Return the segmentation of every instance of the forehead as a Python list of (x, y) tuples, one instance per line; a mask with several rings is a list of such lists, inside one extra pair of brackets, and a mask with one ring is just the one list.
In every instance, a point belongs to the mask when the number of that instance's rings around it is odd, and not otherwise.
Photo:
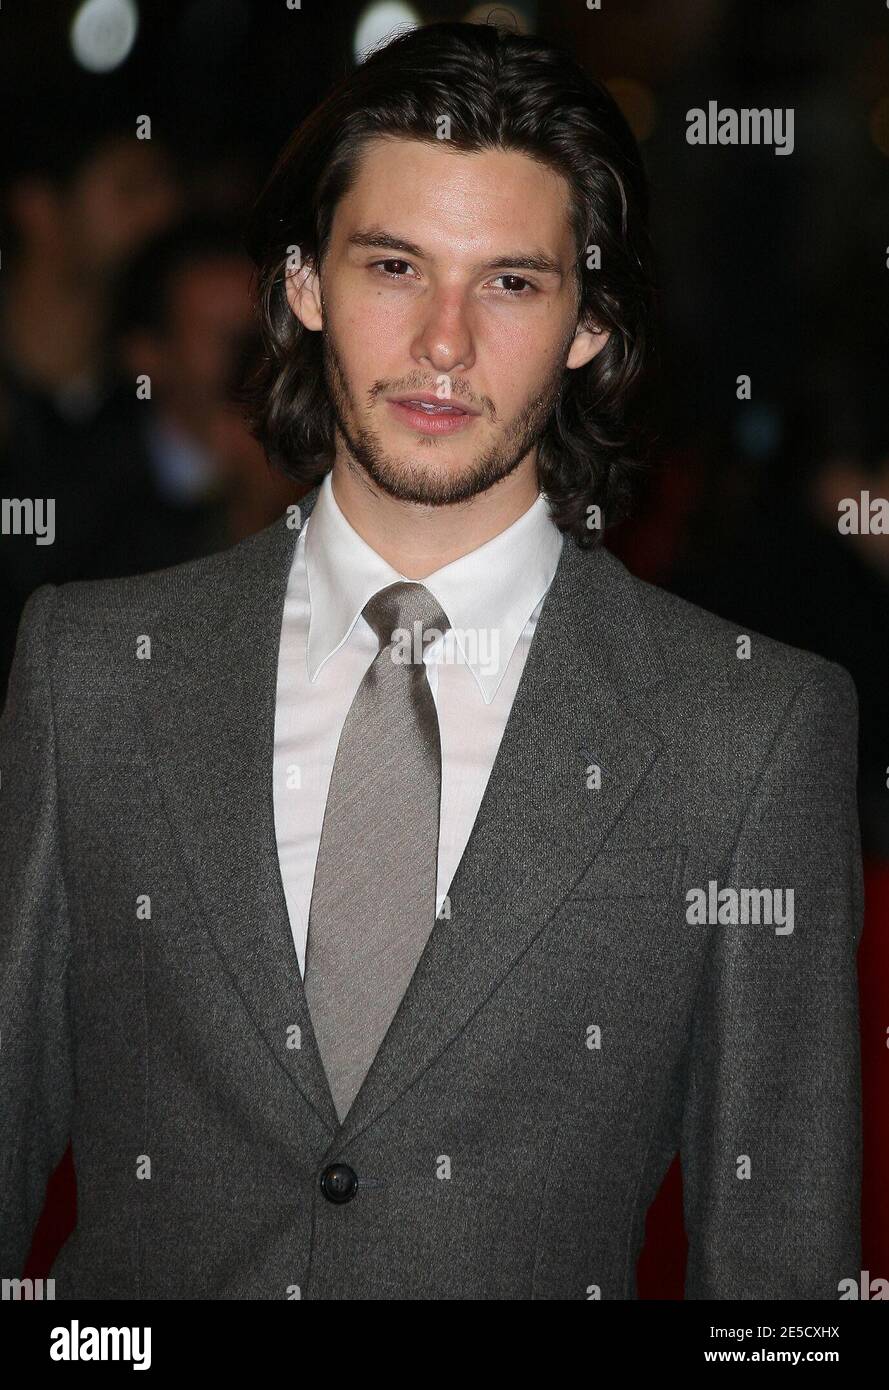
[(560, 174), (520, 151), (489, 149), (465, 154), (446, 141), (417, 141), (386, 137), (373, 139), (363, 148), (354, 182), (335, 210), (333, 240), (343, 238), (362, 225), (382, 226), (431, 250), (467, 254), (520, 248), (527, 244), (546, 245), (557, 256), (570, 256), (573, 250), (568, 183)]

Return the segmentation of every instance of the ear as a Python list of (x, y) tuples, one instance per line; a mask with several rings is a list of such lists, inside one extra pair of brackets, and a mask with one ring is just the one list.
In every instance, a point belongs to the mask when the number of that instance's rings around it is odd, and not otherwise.
[(589, 329), (578, 327), (571, 345), (566, 362), (568, 368), (575, 369), (585, 365), (604, 348), (610, 336), (610, 331), (601, 331), (594, 325)]
[(320, 289), (320, 279), (312, 263), (307, 260), (302, 266), (286, 273), (285, 286), (288, 301), (292, 311), (307, 330), (320, 331), (323, 321), (323, 310)]

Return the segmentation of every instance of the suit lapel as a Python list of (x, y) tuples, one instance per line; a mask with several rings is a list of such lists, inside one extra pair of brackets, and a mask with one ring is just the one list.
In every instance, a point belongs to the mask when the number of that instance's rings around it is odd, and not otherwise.
[[(327, 1080), (314, 1040), (294, 947), (278, 860), (273, 801), (273, 772), (277, 666), (286, 584), (299, 532), (283, 518), (235, 548), (198, 563), (182, 611), (169, 605), (137, 615), (126, 609), (109, 627), (109, 640), (119, 645), (122, 670), (133, 671), (133, 693), (147, 726), (146, 746), (153, 759), (167, 815), (181, 847), (185, 872), (210, 934), (252, 1018), (275, 1057), (328, 1128), (334, 1131), (338, 1122)], [(132, 662), (136, 632), (152, 635), (152, 660)], [(299, 503), (303, 519), (312, 511), (317, 489)]]
[[(451, 919), (437, 922), (399, 1008), (336, 1140), (341, 1149), (414, 1083), (471, 1018), (556, 912), (653, 766), (663, 742), (647, 707), (645, 690), (664, 673), (625, 568), (606, 550), (582, 552), (566, 537), (557, 571), (543, 606), (506, 727), (469, 841), (449, 889)], [(590, 789), (586, 773), (593, 763), (602, 769), (601, 789)]]
[[(108, 634), (144, 719), (167, 814), (181, 846), (186, 873), (211, 935), (251, 1016), (271, 1050), (340, 1147), (368, 1125), (422, 1074), (478, 1009), (555, 913), (652, 767), (661, 743), (646, 701), (646, 690), (663, 672), (630, 575), (604, 548), (583, 553), (566, 537), (471, 836), (449, 890), (451, 918), (437, 923), (375, 1060), (341, 1128), (315, 1041), (296, 958), (278, 860), (273, 804), (273, 755), (278, 653), (286, 587), (298, 532), (284, 517), (234, 549), (204, 561), (187, 596), (185, 626), (172, 601), (153, 603), (146, 585), (146, 611), (135, 616), (129, 606), (109, 617)], [(132, 662), (135, 637), (152, 634), (152, 661)], [(586, 771), (594, 763), (603, 770), (600, 790), (589, 788)], [(299, 503), (305, 520), (319, 492), (316, 488)]]

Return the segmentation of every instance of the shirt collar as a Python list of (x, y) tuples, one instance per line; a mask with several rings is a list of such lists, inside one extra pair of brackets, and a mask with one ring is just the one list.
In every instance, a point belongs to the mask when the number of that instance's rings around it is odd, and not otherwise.
[[(470, 666), (486, 704), (494, 698), (523, 629), (552, 581), (561, 551), (563, 536), (552, 519), (545, 496), (540, 493), (531, 507), (508, 528), (476, 549), (432, 573), (422, 581), (446, 613), (465, 662)], [(345, 643), (369, 599), (386, 585), (406, 580), (357, 534), (338, 507), (328, 472), (303, 531), (310, 614), (307, 659), (308, 677), (313, 683), (324, 663)], [(489, 643), (465, 641), (464, 633), (492, 633), (497, 640)]]

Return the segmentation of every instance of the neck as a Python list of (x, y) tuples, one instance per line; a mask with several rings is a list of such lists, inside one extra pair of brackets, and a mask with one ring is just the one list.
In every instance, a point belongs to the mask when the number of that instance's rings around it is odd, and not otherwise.
[(539, 494), (535, 451), (505, 478), (491, 488), (463, 502), (442, 506), (434, 506), (402, 501), (380, 491), (367, 477), (337, 460), (332, 468), (332, 486), (336, 503), (351, 526), (371, 548), (406, 578), (419, 580), (487, 543), (518, 520), (533, 504)]

